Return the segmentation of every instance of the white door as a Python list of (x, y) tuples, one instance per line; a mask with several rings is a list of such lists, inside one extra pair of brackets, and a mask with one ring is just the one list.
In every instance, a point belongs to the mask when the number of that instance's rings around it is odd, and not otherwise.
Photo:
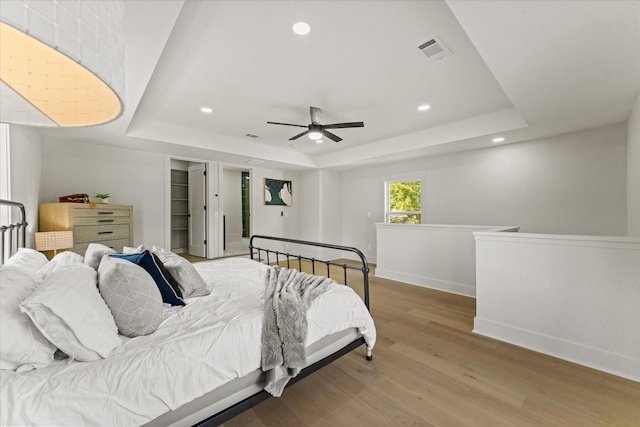
[(195, 256), (206, 257), (206, 179), (205, 164), (198, 164), (189, 168), (188, 182), (189, 194), (189, 246), (188, 253)]

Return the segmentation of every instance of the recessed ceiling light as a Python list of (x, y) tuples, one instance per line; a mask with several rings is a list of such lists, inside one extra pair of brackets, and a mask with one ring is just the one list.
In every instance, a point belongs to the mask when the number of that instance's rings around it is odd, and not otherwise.
[(201, 107), (201, 112), (206, 113), (212, 113), (213, 111), (213, 109), (209, 107)]
[(430, 109), (430, 105), (424, 104), (425, 105), (420, 105), (418, 108), (419, 111), (425, 111)]
[(299, 146), (295, 144), (289, 144), (290, 147), (295, 148), (299, 148)]
[(305, 22), (298, 22), (293, 25), (293, 32), (299, 35), (307, 35), (310, 31), (310, 25)]
[(317, 144), (322, 144), (324, 141), (321, 139), (319, 139), (315, 141)]
[(505, 138), (503, 137), (495, 137), (497, 138), (493, 138), (492, 141), (493, 143), (497, 143), (505, 141)]

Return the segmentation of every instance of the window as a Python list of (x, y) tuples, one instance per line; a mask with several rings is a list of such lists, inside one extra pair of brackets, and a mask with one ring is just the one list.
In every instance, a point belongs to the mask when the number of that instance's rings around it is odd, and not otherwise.
[(385, 180), (385, 193), (386, 209), (385, 222), (390, 223), (395, 223), (418, 224), (422, 223), (422, 181), (421, 177), (407, 177), (409, 178), (391, 179)]

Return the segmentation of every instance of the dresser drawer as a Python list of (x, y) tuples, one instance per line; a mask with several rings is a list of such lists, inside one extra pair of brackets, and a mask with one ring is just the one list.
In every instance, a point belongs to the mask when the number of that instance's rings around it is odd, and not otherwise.
[[(113, 240), (98, 242), (117, 251), (118, 252), (122, 252), (124, 246), (129, 246), (129, 239), (116, 239), (118, 240)], [(74, 244), (73, 251), (84, 256), (86, 250), (91, 242), (86, 242), (84, 243), (80, 243)]]
[(111, 225), (124, 224), (129, 224), (130, 220), (129, 216), (115, 216), (111, 217), (107, 216), (96, 217), (93, 216), (89, 217), (75, 217), (75, 226)]
[(74, 209), (74, 214), (75, 218), (86, 217), (129, 217), (130, 213), (130, 209), (117, 209), (119, 208), (111, 209), (104, 208), (88, 209)]
[(114, 225), (79, 226), (74, 227), (74, 242), (81, 243), (102, 242), (106, 240), (129, 239), (130, 233), (130, 226), (127, 224), (119, 225)]

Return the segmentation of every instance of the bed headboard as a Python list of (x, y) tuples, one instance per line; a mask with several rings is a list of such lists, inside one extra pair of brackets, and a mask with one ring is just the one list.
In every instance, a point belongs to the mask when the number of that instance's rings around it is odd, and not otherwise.
[[(7, 211), (9, 212), (7, 224), (0, 224), (0, 266), (20, 248), (25, 247), (26, 243), (26, 230), (27, 224), (24, 205), (21, 203), (0, 199), (0, 208), (8, 207)], [(11, 222), (14, 212), (19, 212), (19, 220), (16, 222)]]

